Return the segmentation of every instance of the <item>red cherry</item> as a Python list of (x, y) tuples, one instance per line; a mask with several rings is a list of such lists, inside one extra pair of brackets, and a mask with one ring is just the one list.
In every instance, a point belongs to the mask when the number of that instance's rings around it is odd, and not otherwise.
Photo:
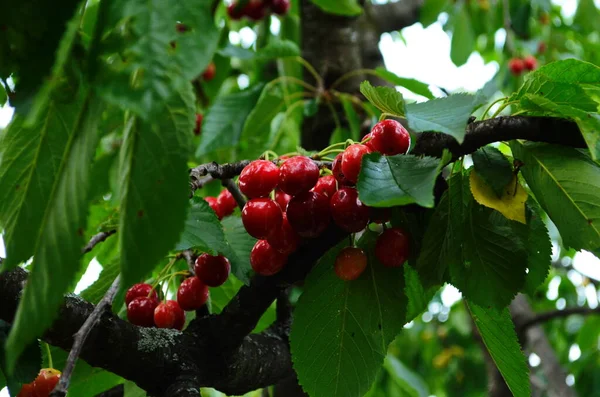
[(274, 248), (265, 240), (258, 240), (251, 251), (250, 260), (251, 266), (255, 272), (264, 276), (269, 276), (278, 273), (284, 266), (287, 260), (287, 255), (280, 252)]
[(367, 265), (367, 257), (363, 250), (355, 247), (346, 247), (340, 251), (340, 252), (336, 258), (334, 266), (334, 271), (339, 278), (345, 281), (355, 280), (363, 273)]
[(234, 211), (237, 206), (235, 199), (231, 193), (227, 189), (223, 189), (225, 190), (221, 191), (217, 198), (217, 205), (223, 217), (231, 215)]
[(55, 369), (51, 368), (41, 369), (38, 375), (33, 382), (33, 392), (36, 397), (47, 397), (52, 391), (56, 386), (60, 380), (61, 372)]
[(36, 397), (33, 382), (28, 384), (23, 384), (17, 396), (18, 397)]
[(266, 239), (280, 228), (282, 221), (282, 212), (280, 206), (272, 200), (267, 198), (259, 198), (250, 200), (246, 203), (242, 211), (242, 218), (243, 224), (248, 234), (258, 239)]
[(372, 142), (373, 134), (370, 132), (364, 136), (362, 141), (360, 142), (371, 149), (371, 151), (375, 151), (375, 150), (372, 146)]
[(531, 55), (528, 55), (523, 61), (525, 68), (526, 69), (530, 71), (531, 71), (537, 68), (537, 61), (535, 57)]
[(183, 328), (185, 321), (185, 314), (177, 302), (173, 300), (168, 300), (158, 305), (154, 311), (154, 322), (158, 328), (163, 328), (176, 329), (180, 330)]
[(154, 310), (158, 305), (158, 300), (152, 298), (144, 297), (137, 297), (130, 302), (127, 306), (127, 317), (130, 323), (140, 326), (146, 327), (150, 327), (154, 325)]
[(278, 185), (280, 171), (276, 165), (269, 161), (263, 160), (257, 160), (252, 162), (242, 170), (239, 179), (239, 185), (241, 192), (250, 198), (267, 197), (270, 193)]
[(238, 2), (234, 2), (227, 7), (227, 13), (231, 20), (238, 20), (242, 18), (244, 14), (244, 9), (239, 7), (239, 3)]
[(155, 290), (153, 290), (150, 284), (142, 283), (135, 284), (127, 290), (125, 298), (126, 306), (134, 299), (138, 297), (149, 297), (154, 299), (158, 301), (158, 296)]
[(308, 191), (315, 186), (319, 178), (319, 169), (313, 160), (305, 156), (297, 156), (286, 160), (280, 168), (279, 181), (279, 188), (284, 192), (290, 195), (294, 196), (300, 193)]
[(373, 150), (385, 155), (390, 155), (403, 154), (407, 153), (410, 147), (411, 140), (410, 135), (406, 129), (399, 122), (389, 119), (377, 123), (371, 131), (372, 137), (368, 146), (372, 148)]
[(344, 175), (342, 171), (343, 153), (339, 153), (334, 159), (332, 163), (332, 171), (333, 175), (340, 185), (345, 186), (352, 185), (352, 182), (347, 179)]
[(215, 77), (216, 73), (216, 66), (212, 60), (202, 74), (202, 79), (205, 81), (209, 81), (213, 79)]
[(509, 66), (510, 71), (513, 75), (518, 76), (525, 70), (525, 64), (523, 60), (519, 58), (512, 58), (509, 62), (508, 66)]
[(251, 0), (244, 9), (244, 14), (252, 20), (256, 21), (260, 20), (264, 18), (266, 14), (266, 10), (264, 5), (261, 0)]
[(272, 12), (278, 15), (284, 15), (288, 12), (291, 5), (290, 0), (273, 0), (271, 5), (270, 6)]
[(205, 197), (204, 199), (209, 205), (212, 208), (219, 220), (223, 218), (223, 215), (220, 207), (218, 203), (217, 198), (211, 197)]
[(196, 115), (196, 122), (194, 130), (194, 134), (197, 136), (201, 135), (201, 127), (203, 119), (203, 115), (199, 113), (197, 114)]
[(209, 294), (208, 286), (203, 283), (198, 277), (191, 277), (184, 280), (179, 287), (177, 293), (177, 301), (182, 310), (189, 311), (200, 309), (206, 302), (208, 300)]
[(339, 190), (334, 194), (330, 201), (331, 213), (335, 223), (347, 232), (354, 233), (361, 231), (367, 226), (369, 219), (369, 208), (359, 200), (357, 189), (348, 187)]
[(298, 195), (292, 198), (287, 207), (286, 213), (289, 222), (293, 229), (297, 232), (299, 236), (307, 238), (313, 238), (317, 237), (326, 229), (330, 222), (330, 218), (329, 199), (325, 196), (319, 193), (309, 191)]
[(278, 251), (284, 254), (288, 255), (294, 252), (297, 248), (301, 240), (300, 237), (292, 227), (289, 222), (285, 213), (284, 213), (281, 227), (279, 231), (271, 235), (267, 240), (270, 245)]
[(331, 198), (337, 190), (337, 183), (335, 177), (332, 175), (327, 175), (318, 179), (318, 180), (315, 186), (311, 191), (319, 193)]
[(375, 254), (378, 260), (386, 267), (399, 267), (406, 261), (409, 255), (409, 238), (406, 232), (399, 228), (391, 228), (386, 230), (378, 237), (375, 248)]
[(370, 221), (376, 223), (380, 224), (385, 223), (391, 220), (392, 213), (391, 208), (381, 208), (369, 207), (369, 213)]
[(346, 179), (354, 183), (358, 182), (358, 177), (361, 167), (362, 157), (366, 154), (373, 152), (368, 146), (360, 144), (352, 144), (345, 149), (341, 164), (341, 169), (343, 174)]
[(278, 189), (276, 189), (275, 192), (275, 200), (282, 210), (283, 211), (285, 211), (290, 200), (293, 197), (285, 193)]
[(194, 269), (195, 275), (205, 284), (211, 287), (217, 287), (223, 284), (228, 278), (230, 273), (231, 267), (229, 260), (225, 257), (221, 255), (213, 256), (206, 253), (203, 253), (196, 259)]

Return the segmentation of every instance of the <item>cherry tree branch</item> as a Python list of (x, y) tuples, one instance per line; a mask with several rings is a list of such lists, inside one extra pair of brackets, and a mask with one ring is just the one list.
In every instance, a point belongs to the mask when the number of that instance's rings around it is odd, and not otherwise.
[(92, 237), (86, 246), (82, 249), (82, 253), (84, 254), (89, 252), (92, 251), (95, 246), (100, 243), (105, 241), (107, 238), (116, 233), (116, 230), (111, 230), (107, 231), (104, 231), (100, 232)]
[(600, 315), (600, 306), (595, 308), (583, 307), (579, 307), (567, 308), (562, 310), (550, 311), (542, 313), (537, 314), (525, 322), (520, 324), (521, 330), (525, 331), (527, 329), (533, 326), (553, 320), (559, 318), (564, 318), (573, 315), (581, 315), (585, 316), (590, 315)]
[(402, 0), (397, 2), (391, 2), (383, 4), (370, 4), (366, 5), (366, 11), (369, 15), (372, 21), (374, 26), (379, 34), (400, 30), (405, 27), (409, 26), (419, 21), (421, 7), (424, 3), (424, 0)]

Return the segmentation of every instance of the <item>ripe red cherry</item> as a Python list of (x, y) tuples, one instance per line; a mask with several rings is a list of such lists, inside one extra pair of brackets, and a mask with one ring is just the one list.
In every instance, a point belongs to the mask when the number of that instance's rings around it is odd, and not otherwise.
[(290, 7), (290, 0), (273, 0), (271, 5), (270, 6), (271, 9), (273, 13), (280, 15), (285, 15), (288, 11)]
[(260, 20), (264, 18), (266, 14), (266, 10), (262, 0), (251, 0), (244, 9), (244, 14), (252, 20), (256, 21)]
[(211, 197), (205, 197), (204, 199), (209, 205), (212, 208), (219, 220), (223, 218), (223, 215), (220, 207), (218, 203), (217, 198)]
[(276, 189), (275, 192), (275, 200), (282, 210), (283, 211), (285, 211), (290, 200), (293, 197), (285, 193), (278, 189)]
[(270, 245), (278, 251), (284, 254), (288, 255), (294, 252), (297, 248), (301, 240), (300, 237), (292, 227), (289, 222), (285, 213), (283, 215), (283, 221), (280, 230), (277, 232), (272, 234), (267, 240)]
[(158, 305), (154, 311), (154, 321), (155, 325), (159, 328), (163, 328), (176, 329), (180, 330), (183, 328), (185, 321), (185, 313), (181, 308), (177, 301), (172, 300), (168, 300)]
[(240, 7), (238, 2), (234, 2), (227, 7), (227, 13), (231, 20), (238, 20), (242, 18), (244, 14), (244, 9)]
[(375, 151), (375, 150), (372, 146), (372, 138), (373, 136), (371, 132), (370, 132), (364, 136), (361, 142), (363, 144), (371, 149), (371, 151)]
[(531, 71), (537, 68), (537, 61), (535, 57), (531, 55), (528, 55), (523, 61), (525, 69)]
[(125, 298), (126, 306), (134, 299), (138, 297), (150, 297), (158, 301), (158, 296), (155, 290), (153, 290), (151, 285), (144, 283), (135, 284), (127, 290)]
[(203, 252), (195, 261), (194, 270), (196, 276), (206, 285), (212, 287), (217, 287), (225, 283), (229, 276), (231, 268), (229, 260), (225, 257), (221, 255), (213, 256)]
[(28, 384), (23, 384), (17, 396), (18, 397), (36, 397), (35, 393), (34, 388), (33, 382)]
[(284, 192), (290, 195), (294, 196), (300, 193), (308, 191), (315, 186), (319, 178), (319, 169), (313, 160), (305, 156), (296, 156), (289, 159), (285, 160), (279, 171), (279, 188)]
[(347, 232), (354, 233), (361, 231), (367, 226), (369, 219), (369, 208), (359, 200), (357, 189), (348, 187), (339, 190), (334, 194), (330, 201), (331, 213), (335, 223)]
[(266, 239), (273, 233), (279, 230), (282, 222), (282, 212), (280, 206), (272, 200), (267, 198), (258, 198), (250, 200), (246, 203), (242, 211), (242, 218), (243, 224), (248, 234), (258, 239)]
[(409, 238), (406, 232), (399, 228), (391, 228), (386, 230), (378, 237), (375, 248), (375, 254), (378, 260), (386, 267), (399, 267), (406, 261), (409, 255)]
[(198, 277), (191, 277), (184, 280), (179, 287), (177, 293), (177, 301), (182, 310), (189, 311), (200, 309), (206, 302), (208, 300), (209, 294), (208, 286), (203, 283)]
[(352, 185), (352, 182), (347, 179), (343, 173), (342, 168), (343, 157), (343, 153), (339, 153), (334, 159), (332, 163), (332, 171), (333, 175), (338, 182), (341, 186), (345, 186)]
[(366, 154), (373, 152), (368, 146), (360, 144), (352, 144), (345, 149), (342, 160), (341, 165), (341, 169), (343, 174), (345, 178), (354, 183), (358, 182), (358, 177), (361, 167), (362, 157)]
[(210, 81), (211, 80), (215, 77), (216, 73), (216, 66), (212, 60), (202, 74), (202, 79), (206, 81)]
[(380, 224), (385, 223), (391, 220), (392, 213), (391, 208), (383, 208), (369, 207), (369, 213), (370, 221), (376, 223)]
[(257, 160), (252, 162), (242, 170), (239, 179), (239, 185), (241, 192), (250, 198), (267, 197), (272, 190), (277, 186), (279, 179), (280, 171), (276, 165), (269, 161), (263, 160)]
[(48, 396), (56, 386), (60, 380), (61, 372), (55, 369), (49, 368), (40, 370), (38, 375), (33, 382), (33, 392), (36, 397), (44, 397)]
[(513, 75), (518, 76), (525, 70), (525, 64), (523, 60), (519, 58), (512, 58), (509, 62), (508, 66), (509, 66), (510, 71)]
[(378, 152), (385, 155), (405, 154), (409, 150), (411, 141), (409, 132), (398, 122), (394, 120), (388, 119), (377, 123), (373, 128), (371, 132), (372, 136), (369, 147)]
[(217, 205), (223, 217), (231, 215), (234, 211), (237, 206), (237, 202), (233, 196), (229, 191), (230, 190), (224, 189), (226, 190), (221, 191), (217, 198)]
[(329, 199), (325, 196), (319, 193), (310, 191), (298, 195), (292, 198), (287, 207), (286, 213), (289, 222), (293, 229), (297, 232), (299, 236), (307, 238), (313, 238), (317, 237), (326, 229), (330, 222), (330, 218)]
[(287, 260), (287, 255), (280, 252), (274, 248), (265, 240), (258, 240), (251, 251), (250, 260), (251, 266), (255, 272), (264, 276), (269, 276), (278, 273), (284, 266)]
[(327, 175), (318, 179), (318, 180), (315, 186), (311, 191), (319, 193), (331, 198), (337, 190), (337, 183), (335, 177), (332, 175)]
[(130, 302), (127, 306), (127, 317), (130, 322), (135, 325), (146, 327), (150, 327), (154, 325), (154, 310), (158, 305), (158, 300), (152, 298), (144, 297), (137, 297)]
[(194, 134), (197, 136), (201, 135), (201, 127), (203, 119), (203, 115), (199, 113), (197, 114), (196, 115), (196, 121), (195, 123)]
[(346, 247), (340, 251), (340, 252), (336, 258), (334, 266), (334, 271), (339, 278), (345, 281), (355, 280), (363, 273), (367, 265), (367, 257), (363, 250), (353, 247)]

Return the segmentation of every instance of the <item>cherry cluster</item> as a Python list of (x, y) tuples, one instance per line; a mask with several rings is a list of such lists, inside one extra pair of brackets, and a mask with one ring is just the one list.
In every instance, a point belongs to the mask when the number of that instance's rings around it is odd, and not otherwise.
[(50, 368), (41, 369), (41, 370), (33, 382), (27, 384), (23, 384), (21, 389), (16, 397), (48, 397), (60, 380), (61, 372), (55, 369)]
[(233, 20), (240, 20), (243, 16), (255, 21), (261, 20), (270, 12), (279, 15), (285, 15), (288, 11), (291, 5), (290, 0), (249, 0), (245, 6), (241, 6), (239, 2), (235, 1), (228, 6), (227, 9), (228, 16)]
[(235, 199), (231, 193), (226, 189), (221, 191), (217, 197), (205, 197), (204, 199), (209, 205), (213, 210), (217, 216), (220, 221), (223, 218), (232, 214), (237, 206)]
[(511, 59), (510, 60), (508, 65), (511, 72), (514, 76), (518, 76), (522, 74), (526, 70), (531, 71), (537, 68), (537, 60), (532, 54), (524, 58), (520, 58), (516, 57)]
[[(242, 209), (242, 220), (247, 233), (259, 240), (251, 250), (250, 261), (253, 269), (256, 273), (267, 276), (275, 274), (283, 268), (289, 255), (296, 251), (302, 239), (316, 238), (323, 233), (332, 220), (347, 233), (357, 233), (365, 229), (370, 221), (384, 224), (390, 220), (391, 213), (389, 209), (371, 208), (362, 203), (354, 186), (357, 182), (363, 155), (376, 151), (385, 155), (405, 154), (410, 146), (410, 135), (401, 124), (393, 120), (385, 120), (376, 124), (370, 133), (365, 136), (362, 143), (351, 144), (337, 155), (332, 164), (332, 175), (321, 175), (321, 170), (311, 158), (304, 156), (280, 157), (283, 161), (280, 168), (271, 161), (257, 159), (244, 168), (239, 178), (240, 191), (250, 199)], [(386, 266), (401, 266), (408, 256), (408, 237), (401, 229), (393, 228), (385, 231), (379, 238), (376, 249), (377, 258)], [(347, 246), (336, 262), (335, 271), (341, 279), (350, 280), (357, 278), (366, 267), (367, 259), (361, 249)]]

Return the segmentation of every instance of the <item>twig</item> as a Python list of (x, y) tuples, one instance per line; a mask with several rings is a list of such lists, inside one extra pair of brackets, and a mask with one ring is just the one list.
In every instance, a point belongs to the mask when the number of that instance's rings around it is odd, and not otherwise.
[(201, 189), (205, 185), (215, 179), (212, 176), (208, 175), (197, 179), (193, 179), (190, 183), (191, 192), (190, 193), (190, 198), (193, 197), (195, 190)]
[(116, 233), (116, 230), (108, 230), (110, 231), (101, 232), (93, 236), (92, 237), (86, 246), (82, 249), (82, 253), (84, 254), (90, 252), (95, 246), (101, 242), (105, 241), (108, 237)]
[(68, 357), (59, 382), (50, 395), (52, 397), (62, 397), (66, 396), (72, 374), (77, 360), (88, 336), (94, 327), (100, 320), (106, 308), (110, 306), (119, 288), (120, 282), (120, 276), (117, 276), (108, 290), (102, 299), (97, 305), (74, 337), (73, 344)]
[(535, 315), (535, 316), (521, 325), (521, 330), (525, 330), (528, 328), (538, 324), (546, 322), (550, 320), (558, 318), (562, 318), (577, 314), (582, 315), (592, 315), (596, 314), (600, 315), (600, 306), (593, 309), (586, 307), (579, 307), (569, 308), (562, 310), (551, 311)]
[(228, 178), (229, 179), (224, 179), (223, 178), (222, 183), (232, 195), (234, 198), (240, 209), (243, 209), (246, 203), (246, 200), (237, 186), (233, 180)]

